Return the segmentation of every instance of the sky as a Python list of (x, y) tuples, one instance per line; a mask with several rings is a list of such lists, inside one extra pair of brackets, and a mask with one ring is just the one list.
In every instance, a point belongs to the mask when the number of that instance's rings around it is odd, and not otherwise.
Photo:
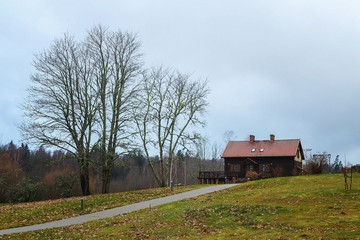
[(207, 79), (211, 91), (208, 98), (209, 107), (205, 118), (208, 125), (202, 131), (208, 139), (209, 145), (216, 143), (224, 148), (223, 132), (230, 130), (235, 133), (233, 140), (247, 140), (250, 134), (255, 135), (256, 140), (268, 140), (270, 134), (275, 134), (276, 139), (301, 139), (303, 148), (312, 149), (311, 153), (327, 152), (355, 164), (360, 162), (360, 1), (307, 0), (277, 1), (246, 0), (242, 1), (182, 0), (161, 1), (157, 0), (121, 1), (117, 0), (89, 1), (56, 1), (36, 0), (30, 1), (0, 0), (0, 145), (12, 140), (16, 143), (21, 143), (21, 135), (17, 127), (24, 120), (19, 106), (26, 100), (26, 90), (30, 85), (30, 76), (34, 71), (32, 64), (35, 54), (47, 49), (54, 40), (68, 33), (80, 41), (94, 25), (101, 24), (107, 26), (112, 30), (130, 31), (138, 34), (146, 66), (165, 66), (177, 69), (184, 73), (190, 73), (194, 78)]

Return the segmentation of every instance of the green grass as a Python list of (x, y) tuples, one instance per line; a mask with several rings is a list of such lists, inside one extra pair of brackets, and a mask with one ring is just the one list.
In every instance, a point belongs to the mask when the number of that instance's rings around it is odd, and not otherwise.
[(344, 190), (344, 182), (342, 174), (334, 175), (318, 175), (269, 179), (250, 182), (215, 193), (205, 195), (190, 199), (167, 204), (154, 208), (141, 210), (130, 214), (68, 227), (3, 236), (3, 237), (27, 239), (36, 238), (63, 238), (86, 239), (90, 238), (131, 239), (161, 239), (165, 238), (176, 239), (360, 239), (360, 174), (355, 175), (353, 181), (353, 190), (349, 191)]
[(148, 189), (136, 191), (107, 194), (93, 195), (84, 197), (84, 209), (81, 211), (80, 197), (75, 197), (63, 199), (26, 203), (16, 204), (0, 204), (0, 229), (4, 229), (30, 225), (52, 221), (91, 213), (107, 209), (118, 207), (152, 199), (180, 193), (206, 186), (198, 185), (190, 186), (174, 187), (172, 193), (170, 188), (160, 188)]

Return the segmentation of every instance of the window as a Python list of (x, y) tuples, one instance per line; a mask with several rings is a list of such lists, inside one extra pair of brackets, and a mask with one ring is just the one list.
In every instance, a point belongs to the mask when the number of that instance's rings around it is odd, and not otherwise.
[(256, 148), (252, 148), (251, 152), (255, 152)]
[(234, 165), (232, 164), (230, 164), (230, 172), (233, 172), (234, 170)]
[(249, 168), (250, 171), (253, 171), (254, 169), (253, 165), (250, 165)]
[(238, 172), (238, 165), (236, 163), (234, 166), (234, 172)]
[(264, 148), (260, 148), (260, 152), (264, 152)]
[(266, 172), (267, 171), (267, 167), (266, 164), (263, 164), (262, 167), (262, 172)]

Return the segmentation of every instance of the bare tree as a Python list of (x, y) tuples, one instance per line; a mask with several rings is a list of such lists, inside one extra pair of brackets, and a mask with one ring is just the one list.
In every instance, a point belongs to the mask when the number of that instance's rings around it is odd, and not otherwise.
[(235, 132), (232, 130), (226, 130), (223, 134), (223, 139), (226, 147), (226, 145), (227, 145), (229, 141), (232, 141), (235, 137), (236, 139)]
[(219, 151), (221, 151), (219, 145), (218, 146), (217, 142), (214, 142), (212, 146), (212, 160), (218, 160), (220, 157), (221, 152)]
[[(176, 71), (172, 72), (166, 69), (161, 68), (153, 69), (148, 73), (144, 74), (143, 81), (142, 91), (138, 98), (139, 102), (137, 108), (134, 108), (134, 118), (137, 128), (137, 132), (143, 146), (147, 159), (157, 181), (159, 186), (164, 187), (168, 185), (170, 171), (175, 159), (175, 151), (180, 144), (185, 150), (187, 145), (199, 137), (197, 133), (190, 134), (188, 131), (191, 126), (202, 126), (205, 124), (201, 119), (202, 114), (204, 113), (208, 104), (206, 98), (209, 91), (205, 82), (191, 80), (189, 75), (182, 74)], [(159, 170), (158, 172), (150, 158), (150, 150), (157, 149), (159, 156)]]
[(115, 161), (119, 156), (119, 154), (126, 152), (130, 142), (131, 109), (134, 104), (134, 95), (136, 91), (136, 78), (140, 75), (142, 66), (141, 55), (139, 52), (140, 44), (135, 34), (120, 31), (112, 32), (101, 26), (97, 26), (90, 31), (88, 37), (88, 41), (91, 47), (93, 62), (97, 77), (96, 82), (100, 97), (100, 106), (98, 110), (99, 116), (99, 129), (100, 147), (102, 154), (102, 193), (109, 193), (112, 169), (114, 168)]
[(101, 155), (102, 181), (102, 193), (109, 192), (111, 173), (119, 154), (127, 150), (130, 141), (131, 109), (134, 104), (134, 95), (136, 91), (137, 77), (140, 76), (142, 65), (141, 56), (139, 52), (140, 44), (134, 34), (119, 31), (113, 32), (107, 31), (103, 26), (96, 26), (89, 31), (86, 40), (76, 43), (72, 37), (67, 36), (55, 42), (48, 51), (38, 55), (34, 63), (37, 72), (31, 77), (34, 85), (29, 91), (29, 98), (23, 108), (28, 121), (22, 127), (25, 139), (40, 144), (58, 147), (72, 153), (80, 165), (80, 178), (84, 196), (90, 194), (89, 187), (89, 168), (91, 161), (90, 157), (95, 148), (100, 149)]
[(71, 36), (65, 35), (63, 39), (56, 40), (51, 46), (49, 50), (43, 52), (35, 57), (34, 64), (36, 71), (31, 77), (33, 85), (28, 91), (28, 96), (27, 100), (22, 107), (27, 121), (20, 128), (22, 131), (24, 139), (31, 143), (59, 148), (64, 150), (71, 154), (78, 161), (80, 168), (80, 179), (82, 191), (84, 195), (90, 195), (89, 184), (89, 172), (90, 156), (93, 149), (94, 138), (93, 140), (95, 116), (98, 107), (97, 92), (93, 87), (94, 79), (94, 72), (91, 66), (91, 57), (88, 45), (76, 43)]
[(330, 162), (331, 155), (326, 152), (321, 153), (323, 154), (313, 154), (311, 158), (309, 158), (306, 164), (305, 168), (307, 171), (308, 172), (312, 174), (317, 174), (324, 173), (325, 169), (327, 169), (328, 165), (329, 160)]
[(200, 139), (199, 138), (196, 142), (196, 158), (198, 162), (199, 168), (200, 171), (205, 170), (210, 170), (205, 168), (205, 162), (207, 158), (208, 160), (208, 140), (204, 138)]

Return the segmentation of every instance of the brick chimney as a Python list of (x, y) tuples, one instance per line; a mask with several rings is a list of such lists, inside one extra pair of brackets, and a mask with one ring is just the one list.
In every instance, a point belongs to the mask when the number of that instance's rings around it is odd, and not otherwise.
[(274, 134), (270, 134), (270, 142), (274, 142), (275, 140), (275, 135)]
[(250, 143), (253, 143), (255, 140), (255, 136), (254, 135), (250, 135)]

